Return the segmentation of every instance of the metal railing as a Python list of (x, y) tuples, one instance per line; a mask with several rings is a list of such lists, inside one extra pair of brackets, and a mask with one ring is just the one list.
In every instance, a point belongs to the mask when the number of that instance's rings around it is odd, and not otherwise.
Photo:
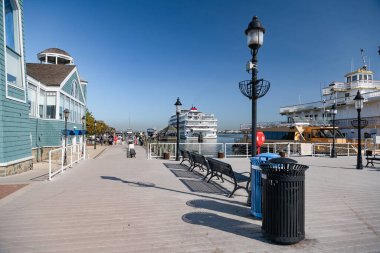
[[(77, 163), (81, 160), (84, 160), (86, 156), (87, 152), (86, 153), (87, 147), (86, 145), (75, 144), (77, 145), (71, 145), (66, 147), (63, 147), (49, 151), (49, 180), (53, 180), (51, 178), (59, 173), (63, 173), (66, 168), (70, 167), (70, 169), (73, 165), (73, 164)], [(66, 150), (66, 162), (64, 161), (65, 153), (65, 148)]]
[[(260, 149), (260, 153), (277, 153), (284, 152), (286, 156), (290, 157), (293, 156), (331, 156), (332, 152), (332, 143), (307, 143), (285, 142), (278, 142), (274, 143), (265, 143)], [(191, 152), (195, 152), (208, 157), (215, 157), (219, 155), (218, 153), (223, 153), (224, 157), (228, 158), (237, 157), (251, 157), (251, 143), (180, 143), (180, 149), (187, 150)], [(169, 158), (175, 157), (177, 146), (176, 148), (176, 143), (150, 143), (147, 150), (147, 155), (148, 159), (157, 158), (163, 158), (165, 153), (169, 153)], [(338, 156), (356, 156), (358, 151), (358, 143), (335, 143), (335, 151)], [(380, 154), (380, 144), (375, 144), (364, 141), (362, 147), (363, 152), (368, 149), (372, 150)]]

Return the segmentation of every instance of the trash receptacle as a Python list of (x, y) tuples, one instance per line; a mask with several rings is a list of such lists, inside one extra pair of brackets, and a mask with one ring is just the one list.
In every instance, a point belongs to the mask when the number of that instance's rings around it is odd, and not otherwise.
[(274, 242), (281, 244), (293, 244), (305, 239), (305, 193), (304, 186), (305, 172), (308, 166), (294, 163), (295, 160), (287, 158), (271, 159), (268, 163), (261, 164), (262, 174), (262, 198), (262, 230), (264, 237)]
[(269, 159), (281, 157), (277, 154), (273, 153), (263, 153), (251, 158), (251, 166), (252, 170), (251, 173), (251, 185), (250, 198), (251, 214), (256, 217), (258, 218), (262, 218), (262, 188), (261, 169), (259, 166), (269, 160)]

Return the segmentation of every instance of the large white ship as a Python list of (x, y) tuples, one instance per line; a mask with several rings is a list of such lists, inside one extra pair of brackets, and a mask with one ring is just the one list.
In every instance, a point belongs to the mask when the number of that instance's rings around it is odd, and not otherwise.
[[(180, 138), (185, 139), (198, 139), (200, 135), (204, 139), (217, 139), (217, 120), (213, 114), (200, 112), (197, 108), (193, 106), (188, 110), (181, 110), (179, 117), (179, 126)], [(172, 115), (169, 120), (169, 125), (176, 127), (177, 121), (177, 115)]]
[(357, 138), (357, 131), (352, 125), (352, 121), (357, 119), (357, 111), (355, 108), (354, 98), (359, 90), (361, 94), (365, 99), (363, 108), (361, 114), (362, 119), (368, 121), (368, 126), (362, 130), (362, 138), (373, 138), (380, 135), (380, 81), (373, 79), (374, 72), (367, 69), (365, 62), (363, 67), (346, 74), (344, 82), (332, 82), (326, 87), (322, 89), (322, 97), (321, 101), (281, 107), (280, 114), (288, 117), (288, 122), (293, 122), (299, 120), (306, 120), (310, 121), (332, 123), (332, 116), (331, 112), (333, 104), (336, 104), (337, 113), (335, 118), (336, 126), (340, 128), (342, 133), (349, 139)]

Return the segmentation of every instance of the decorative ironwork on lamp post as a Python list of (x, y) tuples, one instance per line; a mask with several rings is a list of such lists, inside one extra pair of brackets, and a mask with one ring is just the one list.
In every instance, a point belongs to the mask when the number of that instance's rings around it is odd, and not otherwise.
[(97, 121), (95, 119), (94, 121), (94, 137), (95, 135), (94, 142), (94, 149), (96, 149), (96, 137), (97, 139), (96, 134), (97, 130), (96, 132)]
[(358, 120), (357, 118), (358, 124), (358, 147), (357, 162), (356, 169), (363, 169), (362, 158), (361, 138), (361, 109), (363, 108), (364, 102), (364, 98), (361, 94), (359, 90), (358, 89), (357, 94), (354, 99), (355, 103), (355, 108), (357, 109), (358, 115)]
[(176, 161), (179, 161), (179, 137), (180, 139), (179, 132), (179, 117), (181, 110), (182, 103), (180, 101), (178, 96), (177, 99), (177, 100), (175, 104), (174, 104), (176, 107), (176, 126), (177, 130), (176, 147)]
[(336, 137), (335, 134), (335, 117), (337, 114), (336, 103), (335, 103), (332, 105), (331, 112), (333, 119), (332, 121), (333, 125), (333, 141), (331, 153), (330, 157), (332, 158), (336, 158), (337, 156), (335, 148)]
[(64, 146), (65, 144), (64, 149), (64, 159), (63, 164), (66, 165), (67, 163), (67, 123), (69, 116), (70, 112), (67, 108), (62, 112), (64, 112), (65, 126), (65, 139)]
[(252, 20), (248, 25), (248, 27), (245, 31), (247, 38), (247, 44), (251, 51), (252, 59), (247, 65), (247, 73), (252, 72), (252, 79), (239, 82), (239, 88), (243, 95), (244, 95), (253, 101), (251, 105), (252, 109), (251, 138), (251, 156), (254, 157), (257, 152), (256, 142), (257, 143), (256, 135), (257, 131), (257, 99), (264, 96), (268, 91), (270, 87), (270, 82), (262, 79), (257, 80), (257, 54), (260, 47), (262, 47), (265, 30), (257, 16), (254, 16)]

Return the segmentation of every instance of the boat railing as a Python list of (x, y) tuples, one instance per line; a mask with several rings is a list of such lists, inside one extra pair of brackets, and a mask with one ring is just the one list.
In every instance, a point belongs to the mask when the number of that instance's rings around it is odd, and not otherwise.
[(356, 81), (349, 83), (351, 89), (364, 88), (373, 88), (380, 89), (380, 81), (374, 80), (358, 80), (360, 81)]
[[(341, 105), (354, 103), (354, 99), (355, 95), (351, 95), (353, 96), (344, 97), (333, 99), (327, 99), (327, 100), (308, 103), (303, 104), (295, 105), (280, 107), (280, 114), (285, 114), (293, 112), (304, 109), (326, 109), (331, 108), (332, 105), (336, 103), (338, 106)], [(380, 91), (370, 91), (372, 92), (362, 93), (362, 96), (366, 99), (378, 97), (380, 97)], [(380, 84), (379, 87), (380, 89)]]

